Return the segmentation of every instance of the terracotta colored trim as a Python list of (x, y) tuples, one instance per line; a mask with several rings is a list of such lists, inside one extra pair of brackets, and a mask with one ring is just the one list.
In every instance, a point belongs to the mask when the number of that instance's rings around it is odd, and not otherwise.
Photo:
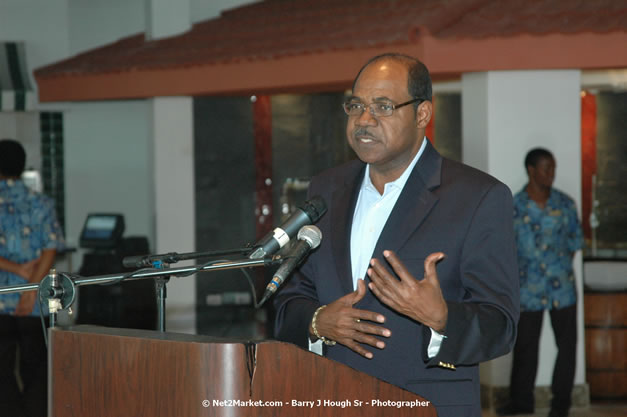
[(138, 69), (130, 71), (51, 77), (38, 77), (40, 102), (147, 98), (158, 96), (230, 95), (336, 91), (350, 87), (353, 78), (361, 65), (369, 58), (377, 54), (390, 51), (403, 52), (420, 58), (429, 66), (435, 80), (444, 75), (448, 77), (456, 74), (493, 70), (557, 69), (575, 68), (580, 69), (627, 68), (627, 32), (601, 34), (586, 33), (576, 34), (552, 34), (544, 36), (521, 35), (516, 37), (493, 39), (439, 39), (422, 34), (415, 44), (388, 45), (365, 49), (345, 51), (330, 51), (268, 60), (244, 61), (234, 63), (147, 70)]
[(422, 57), (432, 73), (451, 72), (459, 73), (504, 70), (588, 69), (626, 68), (627, 64), (627, 32), (601, 34), (595, 33), (563, 34), (550, 34), (543, 36), (520, 35), (515, 37), (476, 39), (440, 39), (425, 35), (424, 40), (426, 55)]

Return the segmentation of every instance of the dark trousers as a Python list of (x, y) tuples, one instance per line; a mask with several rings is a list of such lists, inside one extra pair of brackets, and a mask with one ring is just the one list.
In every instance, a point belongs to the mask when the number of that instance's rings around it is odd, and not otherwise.
[[(511, 403), (520, 409), (527, 410), (534, 410), (534, 388), (537, 371), (539, 342), (544, 311), (536, 312), (521, 312), (518, 327), (518, 334), (514, 350), (510, 389)], [(551, 409), (556, 411), (567, 412), (571, 405), (571, 396), (574, 380), (576, 361), (576, 340), (577, 336), (576, 323), (576, 304), (565, 308), (549, 310), (552, 328), (555, 336), (558, 352), (553, 371), (552, 382), (552, 397)]]
[[(0, 315), (0, 416), (23, 417), (45, 417), (47, 413), (47, 353), (43, 335), (42, 325), (39, 317), (17, 317), (9, 315)], [(18, 370), (22, 383), (22, 389), (19, 388), (15, 372), (18, 353), (19, 350), (19, 365)]]

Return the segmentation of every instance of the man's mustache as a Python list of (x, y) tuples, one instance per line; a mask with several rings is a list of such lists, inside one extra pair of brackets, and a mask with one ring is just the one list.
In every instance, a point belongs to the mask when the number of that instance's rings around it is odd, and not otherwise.
[(353, 137), (356, 138), (360, 136), (364, 136), (376, 139), (376, 136), (369, 131), (368, 129), (364, 127), (360, 127), (353, 131)]

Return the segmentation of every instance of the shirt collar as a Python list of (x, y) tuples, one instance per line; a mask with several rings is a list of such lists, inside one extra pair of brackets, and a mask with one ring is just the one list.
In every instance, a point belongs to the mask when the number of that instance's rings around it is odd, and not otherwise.
[[(557, 196), (554, 190), (555, 190), (554, 187), (551, 187), (550, 193), (546, 203), (546, 207), (552, 206), (555, 202), (555, 200)], [(520, 193), (522, 197), (523, 197), (526, 204), (527, 204), (532, 201), (527, 191), (526, 191), (528, 184), (525, 184), (522, 189)]]
[[(384, 189), (384, 195), (388, 189), (396, 188), (403, 189), (407, 181), (424, 150), (426, 148), (427, 140), (426, 135), (423, 139), (422, 145), (416, 155), (408, 166), (401, 175), (395, 180), (391, 182), (385, 184)], [(367, 164), (361, 189), (371, 191), (378, 192), (372, 183), (370, 177), (369, 172), (370, 168), (370, 164)]]

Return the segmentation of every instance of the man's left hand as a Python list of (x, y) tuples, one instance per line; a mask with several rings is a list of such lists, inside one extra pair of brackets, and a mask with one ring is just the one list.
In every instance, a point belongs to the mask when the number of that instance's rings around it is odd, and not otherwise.
[(380, 301), (394, 310), (423, 324), (440, 333), (445, 329), (448, 313), (448, 307), (443, 297), (435, 266), (445, 255), (441, 252), (432, 253), (424, 261), (425, 271), (424, 279), (419, 281), (410, 273), (394, 252), (387, 250), (382, 253), (400, 280), (396, 279), (377, 259), (372, 259), (367, 273), (372, 281), (368, 284), (370, 289)]
[(25, 292), (21, 295), (20, 300), (15, 310), (14, 315), (17, 316), (26, 316), (30, 315), (33, 311), (37, 295), (37, 291), (28, 291), (30, 292)]

